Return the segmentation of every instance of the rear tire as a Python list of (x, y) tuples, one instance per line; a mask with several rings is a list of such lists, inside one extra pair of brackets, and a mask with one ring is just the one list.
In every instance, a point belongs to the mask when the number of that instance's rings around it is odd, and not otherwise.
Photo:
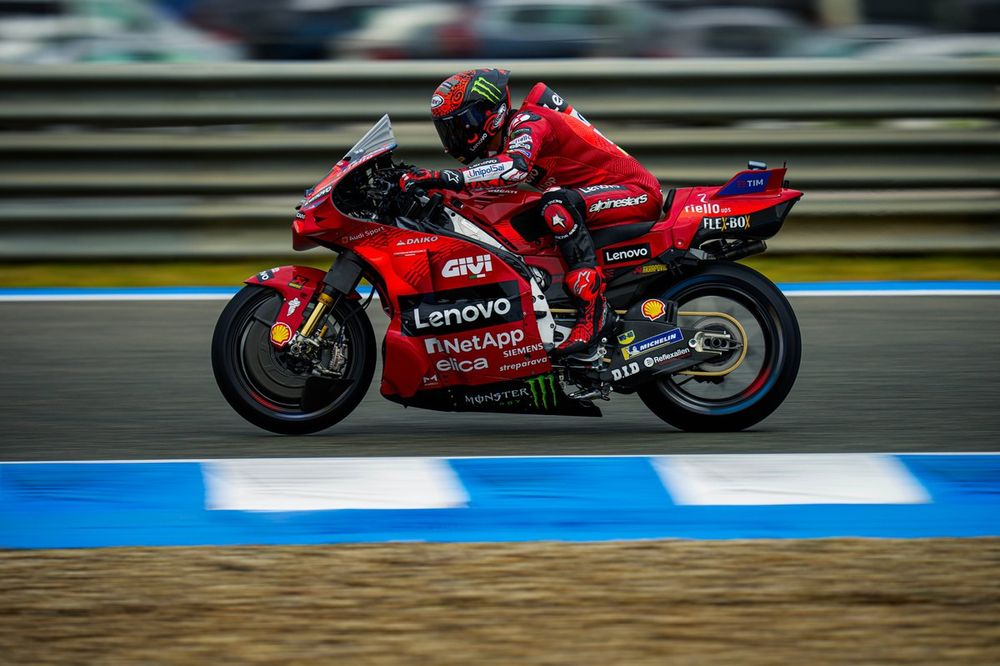
[[(801, 335), (794, 312), (785, 297), (775, 285), (763, 275), (743, 265), (724, 262), (712, 262), (664, 292), (659, 298), (677, 301), (680, 311), (685, 311), (685, 303), (707, 302), (730, 303), (747, 320), (742, 322), (748, 331), (747, 352), (753, 354), (758, 368), (748, 367), (743, 370), (744, 387), (737, 383), (735, 371), (716, 381), (700, 381), (715, 386), (699, 387), (697, 383), (685, 390), (689, 382), (698, 382), (699, 378), (678, 374), (643, 385), (638, 391), (639, 397), (652, 412), (671, 425), (686, 431), (738, 431), (754, 425), (770, 415), (786, 398), (796, 379), (801, 357)], [(736, 384), (730, 396), (725, 394), (727, 381)], [(714, 396), (712, 389), (722, 387)]]
[(341, 299), (325, 318), (330, 337), (343, 330), (348, 352), (343, 377), (351, 383), (327, 403), (310, 412), (304, 412), (299, 403), (308, 373), (297, 367), (287, 353), (274, 348), (269, 341), (270, 326), (283, 302), (282, 296), (273, 289), (252, 285), (244, 288), (229, 302), (217, 322), (212, 343), (212, 366), (217, 383), (226, 400), (244, 419), (257, 426), (275, 433), (297, 435), (313, 433), (334, 425), (353, 411), (364, 397), (372, 381), (376, 360), (376, 349), (373, 329), (365, 312), (353, 301)]

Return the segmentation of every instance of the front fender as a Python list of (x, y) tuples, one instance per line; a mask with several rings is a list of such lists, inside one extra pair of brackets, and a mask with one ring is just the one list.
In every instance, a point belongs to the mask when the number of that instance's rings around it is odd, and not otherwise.
[[(281, 348), (289, 343), (302, 324), (306, 308), (322, 285), (327, 271), (311, 267), (288, 265), (262, 271), (246, 279), (245, 284), (260, 286), (272, 289), (280, 293), (284, 301), (270, 330), (270, 341), (276, 348)], [(355, 291), (347, 296), (353, 299), (359, 299), (360, 295)]]

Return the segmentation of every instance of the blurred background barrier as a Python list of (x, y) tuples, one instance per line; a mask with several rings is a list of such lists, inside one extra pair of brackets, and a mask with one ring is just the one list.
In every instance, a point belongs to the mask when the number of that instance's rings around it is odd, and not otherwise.
[[(449, 165), (428, 117), (431, 91), (447, 75), (481, 62), (402, 62), (238, 63), (203, 65), (0, 65), (0, 256), (6, 261), (90, 259), (271, 258), (291, 255), (288, 228), (296, 202), (383, 112), (391, 115), (400, 145), (397, 157), (428, 168)], [(1000, 59), (894, 61), (797, 59), (606, 59), (497, 62), (512, 69), (515, 104), (537, 80), (550, 84), (610, 137), (650, 168), (666, 188), (696, 184), (721, 184), (753, 158), (776, 166), (787, 160), (791, 185), (807, 193), (771, 249), (787, 252), (897, 253), (1000, 252)]]

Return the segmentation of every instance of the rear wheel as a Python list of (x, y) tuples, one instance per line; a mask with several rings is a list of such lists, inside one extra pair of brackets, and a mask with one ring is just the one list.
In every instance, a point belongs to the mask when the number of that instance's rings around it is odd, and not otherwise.
[(770, 415), (788, 395), (797, 376), (801, 355), (800, 331), (792, 308), (780, 290), (764, 276), (745, 266), (722, 262), (710, 264), (664, 293), (661, 298), (679, 302), (679, 326), (728, 335), (735, 340), (742, 340), (741, 346), (721, 356), (716, 360), (641, 386), (638, 394), (647, 407), (663, 420), (683, 430), (696, 431), (736, 431), (752, 426)]
[[(276, 349), (269, 341), (269, 331), (283, 302), (282, 296), (274, 290), (257, 286), (247, 286), (232, 299), (218, 320), (212, 343), (212, 359), (215, 378), (223, 395), (232, 407), (248, 421), (264, 429), (281, 434), (307, 434), (328, 428), (346, 417), (360, 402), (368, 390), (374, 373), (376, 349), (373, 330), (365, 312), (353, 301), (341, 299), (320, 324), (320, 330), (325, 326), (323, 350), (319, 358), (326, 368), (335, 363), (339, 369), (340, 379), (317, 382), (312, 376), (310, 364), (294, 357), (283, 349)], [(316, 396), (316, 383), (322, 384), (322, 392)], [(314, 394), (303, 400), (308, 387)], [(334, 349), (339, 349), (338, 358), (333, 359)]]

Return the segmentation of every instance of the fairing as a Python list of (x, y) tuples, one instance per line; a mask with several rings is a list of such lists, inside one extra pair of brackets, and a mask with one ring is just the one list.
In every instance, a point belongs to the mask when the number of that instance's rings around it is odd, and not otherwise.
[[(316, 244), (338, 251), (351, 250), (365, 266), (365, 276), (372, 282), (390, 319), (385, 337), (381, 392), (390, 399), (405, 404), (464, 411), (501, 411), (565, 413), (574, 403), (560, 393), (534, 395), (529, 389), (554, 375), (544, 344), (552, 339), (549, 303), (563, 299), (561, 286), (564, 264), (550, 237), (530, 243), (516, 231), (511, 221), (534, 211), (540, 194), (514, 188), (472, 195), (445, 193), (445, 205), (457, 230), (471, 224), (474, 232), (464, 236), (451, 231), (425, 233), (385, 224), (356, 210), (349, 214), (336, 206), (343, 201), (337, 188), (356, 170), (367, 164), (390, 167), (389, 156), (396, 145), (388, 118), (384, 116), (305, 197), (292, 226), (297, 250)], [(743, 172), (722, 187), (692, 188), (678, 191), (668, 214), (639, 235), (597, 248), (598, 261), (613, 286), (618, 277), (632, 275), (644, 280), (647, 267), (664, 268), (658, 259), (703, 241), (713, 218), (756, 214), (764, 210), (785, 211), (772, 216), (778, 221), (760, 232), (773, 236), (791, 203), (802, 194), (782, 187), (784, 170)], [(287, 297), (279, 321), (297, 330), (304, 308), (289, 308), (291, 276), (285, 269), (275, 269), (273, 286)], [(545, 272), (546, 298), (542, 299), (536, 284), (502, 258), (507, 251), (519, 254), (529, 266)], [(312, 281), (301, 293), (310, 296), (322, 279), (322, 271), (304, 274)], [(536, 309), (545, 323), (547, 336), (541, 336)], [(738, 236), (752, 237), (742, 228), (725, 230)]]
[(270, 342), (277, 348), (285, 347), (302, 324), (304, 311), (322, 282), (326, 272), (310, 267), (292, 265), (277, 267), (262, 271), (248, 278), (244, 282), (251, 285), (257, 285), (272, 289), (280, 293), (284, 301), (270, 330)]
[(722, 187), (706, 187), (684, 188), (677, 190), (666, 219), (674, 238), (673, 248), (685, 250), (710, 240), (728, 238), (754, 240), (763, 240), (774, 236), (780, 229), (792, 205), (801, 198), (802, 192), (783, 187), (786, 168), (768, 170), (755, 170), (741, 171)]

